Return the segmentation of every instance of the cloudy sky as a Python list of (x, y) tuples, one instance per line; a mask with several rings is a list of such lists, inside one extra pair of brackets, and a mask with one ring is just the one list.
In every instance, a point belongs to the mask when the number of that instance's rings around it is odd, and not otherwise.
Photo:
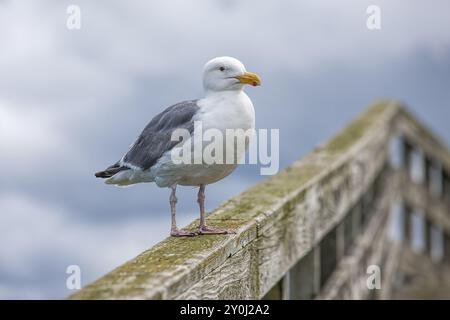
[[(258, 128), (280, 128), (280, 163), (283, 168), (329, 138), (377, 98), (391, 97), (402, 101), (446, 142), (450, 143), (450, 1), (436, 0), (432, 5), (424, 0), (372, 1), (350, 0), (328, 1), (192, 0), (144, 1), (43, 1), (1, 0), (0, 8), (0, 298), (62, 298), (71, 293), (65, 287), (67, 266), (75, 264), (82, 268), (82, 284), (88, 283), (167, 236), (170, 225), (168, 191), (148, 184), (125, 188), (108, 187), (93, 177), (93, 173), (118, 160), (152, 116), (174, 102), (202, 97), (201, 72), (204, 62), (216, 56), (231, 55), (243, 61), (248, 70), (260, 73), (264, 86), (246, 89), (255, 106)], [(211, 210), (222, 202), (262, 179), (258, 166), (244, 166), (224, 180), (207, 188), (207, 208)], [(197, 217), (196, 189), (184, 188), (179, 191), (179, 223), (183, 226)], [(67, 5), (77, 4), (81, 10), (81, 30), (70, 30), (66, 28)], [(381, 30), (370, 30), (366, 27), (367, 7), (374, 4), (381, 8)]]

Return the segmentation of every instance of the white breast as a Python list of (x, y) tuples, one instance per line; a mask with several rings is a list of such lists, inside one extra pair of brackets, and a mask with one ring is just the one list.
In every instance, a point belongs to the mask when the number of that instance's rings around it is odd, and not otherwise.
[[(213, 128), (222, 131), (225, 139), (226, 129), (243, 129), (244, 131), (255, 128), (255, 114), (252, 102), (246, 94), (242, 91), (227, 91), (215, 93), (203, 99), (199, 100), (198, 105), (200, 108), (199, 112), (194, 117), (193, 121), (201, 121), (203, 131)], [(175, 183), (182, 185), (187, 185), (196, 186), (202, 184), (209, 184), (217, 181), (227, 176), (236, 168), (237, 164), (212, 164), (208, 165), (202, 164), (172, 164), (170, 153), (166, 153), (151, 170), (151, 174), (154, 178), (154, 181), (160, 186), (169, 186)], [(235, 153), (234, 157), (237, 161), (244, 156), (246, 148), (237, 153), (235, 149), (229, 150), (224, 149), (224, 156), (228, 152)]]
[(220, 130), (231, 129), (253, 129), (255, 126), (255, 113), (253, 105), (248, 96), (242, 91), (225, 91), (223, 92), (218, 92), (198, 101), (200, 109), (194, 120), (198, 120), (202, 121), (203, 129), (215, 128)]

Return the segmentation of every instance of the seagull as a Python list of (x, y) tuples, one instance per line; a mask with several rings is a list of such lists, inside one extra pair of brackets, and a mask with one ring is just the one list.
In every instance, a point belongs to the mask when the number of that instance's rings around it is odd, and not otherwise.
[[(255, 112), (252, 102), (243, 89), (245, 85), (259, 86), (261, 82), (260, 78), (256, 73), (247, 72), (243, 63), (233, 57), (217, 57), (207, 62), (204, 67), (203, 74), (204, 97), (200, 99), (184, 101), (171, 106), (155, 116), (147, 125), (123, 157), (118, 161), (104, 170), (96, 173), (96, 177), (106, 179), (104, 183), (119, 186), (125, 186), (145, 182), (153, 182), (159, 187), (167, 187), (171, 189), (169, 200), (171, 211), (171, 236), (178, 237), (212, 234), (221, 234), (234, 233), (233, 231), (206, 226), (205, 213), (205, 187), (226, 177), (236, 169), (237, 163), (220, 162), (214, 163), (180, 163), (173, 160), (172, 153), (173, 149), (183, 147), (185, 143), (192, 143), (195, 123), (201, 123), (203, 130), (212, 129), (224, 132), (229, 129), (255, 130)], [(197, 201), (199, 205), (200, 215), (198, 230), (194, 232), (178, 229), (176, 222), (176, 189), (178, 185), (185, 186), (193, 186), (199, 188)], [(191, 135), (189, 141), (173, 141), (172, 135), (176, 129), (184, 129)], [(229, 145), (225, 148), (224, 153), (233, 152), (236, 156), (236, 161), (243, 156), (248, 148), (247, 140), (244, 148), (229, 150)], [(233, 142), (233, 149), (237, 147)]]

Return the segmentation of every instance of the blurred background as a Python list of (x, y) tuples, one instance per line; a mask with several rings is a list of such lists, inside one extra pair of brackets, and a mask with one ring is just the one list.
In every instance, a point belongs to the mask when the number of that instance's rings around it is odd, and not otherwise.
[[(2, 0), (0, 7), (0, 298), (62, 298), (71, 293), (66, 289), (67, 265), (80, 265), (83, 286), (166, 237), (170, 226), (168, 191), (147, 183), (127, 188), (111, 187), (94, 178), (93, 173), (117, 161), (151, 118), (166, 107), (182, 100), (202, 97), (201, 73), (204, 62), (216, 56), (228, 55), (240, 59), (250, 71), (257, 72), (263, 80), (263, 87), (246, 89), (255, 106), (258, 128), (280, 128), (280, 166), (285, 167), (331, 137), (375, 99), (389, 97), (404, 101), (417, 116), (446, 142), (450, 143), (450, 2), (443, 0), (428, 2), (422, 0), (384, 1), (310, 1), (204, 0), (132, 1), (40, 1)], [(263, 179), (257, 165), (244, 165), (224, 180), (207, 188), (207, 209), (211, 210), (227, 199)], [(181, 227), (197, 217), (196, 189), (179, 187), (178, 219)], [(66, 27), (67, 7), (73, 3), (81, 8), (81, 30), (70, 30)], [(369, 30), (366, 25), (368, 5), (377, 4), (381, 10), (381, 30)], [(293, 138), (299, 143), (289, 145)]]

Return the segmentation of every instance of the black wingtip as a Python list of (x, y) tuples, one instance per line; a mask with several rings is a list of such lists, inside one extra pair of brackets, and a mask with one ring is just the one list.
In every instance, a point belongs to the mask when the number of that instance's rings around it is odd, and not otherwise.
[(117, 166), (112, 166), (103, 171), (97, 172), (95, 173), (95, 177), (100, 178), (109, 178), (113, 176), (119, 172), (125, 170), (129, 170), (129, 168), (124, 166), (120, 166), (116, 167)]
[(100, 178), (107, 178), (106, 172), (104, 171), (99, 171), (101, 172), (96, 172), (95, 175), (95, 177)]

